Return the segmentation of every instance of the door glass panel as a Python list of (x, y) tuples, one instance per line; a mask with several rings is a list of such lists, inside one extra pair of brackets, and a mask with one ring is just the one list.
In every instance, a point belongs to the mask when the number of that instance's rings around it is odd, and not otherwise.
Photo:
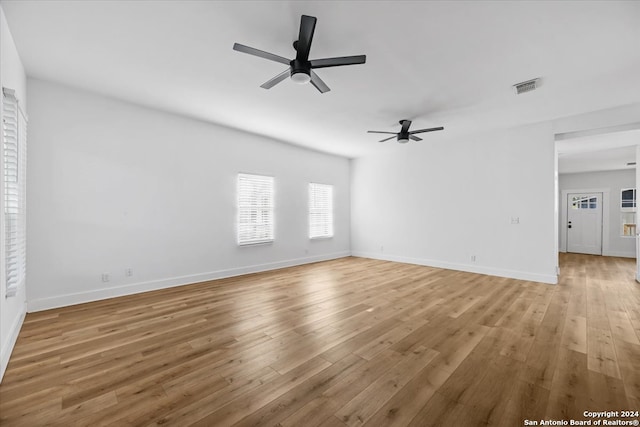
[(584, 197), (575, 197), (575, 195), (572, 199), (571, 208), (574, 209), (597, 209), (598, 202), (596, 197), (590, 197), (592, 198)]

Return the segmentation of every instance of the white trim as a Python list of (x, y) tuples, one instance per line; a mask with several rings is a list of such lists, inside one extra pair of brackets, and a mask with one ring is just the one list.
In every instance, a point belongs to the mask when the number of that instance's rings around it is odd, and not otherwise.
[(634, 123), (630, 123), (619, 125), (610, 126), (598, 128), (593, 128), (584, 130), (563, 132), (555, 134), (555, 140), (557, 141), (594, 136), (619, 132), (635, 130), (640, 128), (640, 122), (636, 122)]
[(16, 316), (12, 325), (11, 325), (6, 343), (2, 343), (2, 346), (0, 356), (0, 383), (2, 380), (5, 372), (20, 331), (26, 315), (26, 303), (22, 305), (22, 309), (20, 315)]
[(602, 193), (603, 200), (602, 201), (602, 254), (611, 253), (610, 248), (610, 188), (601, 188), (591, 189), (569, 189), (561, 191), (561, 198), (560, 205), (561, 209), (560, 216), (560, 229), (563, 231), (559, 233), (560, 240), (559, 251), (564, 253), (567, 252), (567, 221), (568, 203), (567, 198), (569, 193)]
[(618, 251), (610, 251), (604, 252), (603, 250), (603, 256), (617, 257), (630, 258), (636, 258), (636, 254), (634, 252)]
[(558, 283), (558, 276), (554, 274), (543, 274), (486, 267), (464, 264), (452, 263), (435, 260), (409, 257), (390, 255), (386, 255), (382, 256), (378, 254), (357, 251), (352, 253), (352, 256), (404, 263), (420, 265), (425, 266), (487, 275), (510, 278), (519, 280), (539, 282), (554, 285)]
[(282, 268), (341, 258), (350, 256), (349, 250), (322, 255), (306, 257), (236, 268), (170, 278), (137, 283), (114, 287), (44, 298), (28, 300), (27, 312), (34, 312), (61, 307), (101, 300), (144, 292), (184, 285), (266, 271)]

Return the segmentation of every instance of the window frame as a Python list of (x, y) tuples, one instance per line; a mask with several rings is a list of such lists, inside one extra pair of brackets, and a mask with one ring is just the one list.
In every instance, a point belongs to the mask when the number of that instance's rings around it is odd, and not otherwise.
[[(237, 173), (237, 209), (236, 240), (238, 246), (247, 246), (273, 243), (275, 239), (275, 179), (271, 176), (246, 173)], [(253, 218), (256, 222), (246, 220)], [(247, 228), (254, 228), (248, 232)]]
[[(329, 239), (333, 238), (335, 234), (334, 217), (334, 186), (331, 184), (326, 184), (311, 182), (308, 185), (308, 236), (310, 240), (325, 239)], [(318, 206), (323, 200), (318, 199), (318, 195), (322, 196), (326, 202), (324, 206)], [(324, 220), (317, 221), (317, 217), (324, 218)], [(319, 193), (324, 191), (328, 192), (323, 195)], [(319, 233), (316, 230), (324, 230)]]
[(2, 162), (3, 238), (1, 243), (3, 248), (3, 260), (5, 276), (3, 280), (5, 288), (5, 298), (14, 297), (17, 293), (18, 288), (24, 285), (26, 277), (26, 194), (27, 118), (21, 107), (14, 90), (2, 87)]
[[(636, 188), (630, 188), (622, 188), (620, 191), (620, 206), (621, 212), (637, 212), (637, 195)], [(623, 194), (628, 191), (632, 191), (632, 199), (624, 199)], [(631, 206), (624, 206), (626, 202), (626, 204), (631, 204)]]

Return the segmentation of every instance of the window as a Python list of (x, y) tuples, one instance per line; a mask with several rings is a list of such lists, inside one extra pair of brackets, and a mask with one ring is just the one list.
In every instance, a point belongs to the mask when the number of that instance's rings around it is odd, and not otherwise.
[(13, 90), (3, 88), (3, 113), (2, 117), (4, 186), (4, 241), (2, 242), (5, 246), (5, 269), (6, 297), (15, 296), (18, 287), (24, 283), (26, 262), (26, 235), (25, 230), (26, 216), (25, 212), (26, 202), (25, 192), (26, 166), (26, 119), (20, 108)]
[(247, 245), (272, 242), (274, 238), (274, 177), (245, 174), (238, 174), (238, 219), (237, 232), (239, 245)]
[(624, 212), (636, 212), (636, 189), (634, 188), (621, 189), (621, 210)]
[(309, 236), (311, 239), (318, 238), (327, 238), (333, 236), (333, 186), (314, 183), (309, 183)]

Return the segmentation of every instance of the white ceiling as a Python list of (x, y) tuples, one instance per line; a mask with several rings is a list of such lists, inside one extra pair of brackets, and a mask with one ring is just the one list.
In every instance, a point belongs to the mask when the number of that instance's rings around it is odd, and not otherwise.
[[(396, 144), (380, 144), (367, 130), (398, 131), (398, 119), (414, 119), (413, 128), (444, 126), (445, 131), (427, 134), (422, 144), (486, 130), (551, 119), (640, 102), (640, 1), (488, 1), (484, 2), (348, 1), (46, 1), (5, 1), (1, 3), (28, 75), (98, 92), (110, 96), (349, 157), (357, 157), (376, 150), (403, 149)], [(258, 86), (287, 68), (280, 64), (233, 51), (234, 41), (290, 58), (295, 55), (291, 44), (296, 38), (302, 13), (318, 17), (310, 58), (367, 54), (367, 64), (316, 71), (332, 90), (322, 95), (311, 86), (299, 86), (288, 80), (267, 91)], [(512, 84), (540, 76), (543, 84), (539, 90), (516, 97)]]
[(555, 142), (558, 153), (558, 173), (572, 173), (626, 169), (635, 169), (635, 165), (626, 165), (632, 162), (636, 162), (636, 146), (640, 144), (640, 129), (612, 132), (594, 135), (564, 139)]

